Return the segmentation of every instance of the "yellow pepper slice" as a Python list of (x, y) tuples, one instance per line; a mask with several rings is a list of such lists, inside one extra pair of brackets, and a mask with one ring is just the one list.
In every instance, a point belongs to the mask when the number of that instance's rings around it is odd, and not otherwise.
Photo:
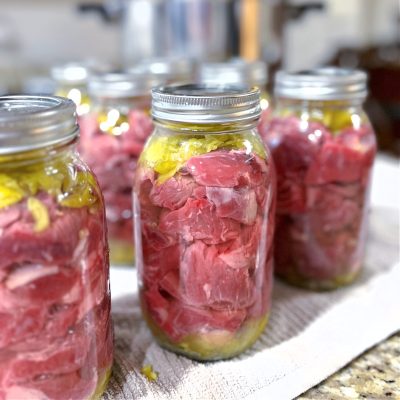
[(35, 232), (41, 232), (48, 228), (49, 224), (50, 224), (50, 220), (47, 208), (43, 202), (36, 198), (30, 197), (27, 202), (27, 208), (31, 213), (35, 221), (35, 226), (34, 228)]
[(144, 150), (141, 157), (140, 162), (153, 169), (158, 173), (157, 183), (162, 183), (176, 174), (191, 157), (202, 155), (221, 148), (250, 151), (257, 154), (262, 158), (266, 157), (265, 149), (261, 141), (256, 136), (251, 133), (246, 133), (242, 134), (209, 134), (161, 136), (156, 136), (149, 141)]
[(23, 199), (24, 195), (24, 191), (20, 187), (17, 181), (9, 176), (5, 174), (0, 174), (0, 208), (6, 207), (18, 202)]
[(154, 371), (152, 366), (149, 364), (147, 364), (143, 366), (141, 370), (142, 375), (144, 375), (149, 381), (153, 381), (157, 380), (158, 376), (158, 373)]

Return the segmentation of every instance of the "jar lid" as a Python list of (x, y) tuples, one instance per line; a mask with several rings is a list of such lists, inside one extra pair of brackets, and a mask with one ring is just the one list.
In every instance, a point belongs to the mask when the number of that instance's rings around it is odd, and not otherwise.
[(260, 104), (260, 91), (256, 88), (248, 88), (236, 86), (213, 86), (197, 84), (189, 84), (187, 85), (173, 85), (157, 88), (152, 90), (152, 114), (155, 119), (179, 122), (206, 124), (214, 123), (242, 122), (249, 122), (256, 121), (260, 115), (261, 111)]
[(295, 99), (314, 100), (347, 100), (356, 99), (363, 100), (367, 95), (367, 75), (364, 71), (334, 67), (325, 67), (305, 71), (293, 72), (279, 71), (275, 77), (275, 96)]
[(137, 96), (149, 95), (152, 88), (161, 84), (163, 82), (160, 78), (148, 73), (132, 72), (111, 72), (113, 73), (108, 73), (93, 75), (90, 78), (88, 84), (88, 92), (90, 96), (113, 98), (125, 98)]
[(140, 62), (135, 66), (129, 69), (130, 72), (134, 72), (153, 74), (157, 76), (162, 80), (162, 84), (165, 84), (169, 82), (187, 82), (192, 81), (195, 75), (195, 69), (196, 65), (194, 60), (189, 58), (179, 58), (171, 57), (169, 58), (152, 58)]
[(78, 136), (78, 127), (76, 119), (76, 107), (72, 100), (56, 96), (37, 96), (14, 95), (0, 97), (0, 153), (1, 155), (28, 151), (69, 142)]
[(215, 84), (219, 85), (221, 84), (236, 85), (259, 86), (265, 86), (268, 81), (268, 77), (266, 64), (262, 61), (247, 62), (246, 60), (236, 59), (228, 62), (214, 63), (205, 63), (201, 65), (199, 73), (201, 82), (208, 84)]

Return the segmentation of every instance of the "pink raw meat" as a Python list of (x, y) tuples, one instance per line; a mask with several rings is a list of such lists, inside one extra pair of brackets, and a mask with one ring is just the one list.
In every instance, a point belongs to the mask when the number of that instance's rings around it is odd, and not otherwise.
[[(352, 198), (344, 198), (344, 188), (340, 191), (334, 189), (337, 185), (321, 185), (323, 186), (311, 187), (308, 188), (308, 206), (310, 219), (310, 223), (315, 233), (320, 232), (320, 234), (330, 234), (336, 231), (348, 229), (357, 229), (361, 223), (362, 215), (363, 196)], [(342, 187), (348, 185), (340, 185)]]
[(59, 374), (72, 372), (81, 368), (86, 361), (90, 345), (91, 338), (82, 331), (68, 335), (63, 339), (51, 343), (45, 351), (38, 352), (26, 353), (24, 358), (13, 357), (10, 359), (0, 362), (0, 384), (7, 386), (11, 386), (20, 382), (28, 381), (43, 374)]
[(221, 258), (218, 258), (218, 252), (215, 246), (207, 246), (201, 241), (195, 241), (192, 245), (187, 248), (183, 256), (180, 268), (180, 277), (184, 295), (187, 304), (195, 306), (208, 306), (217, 309), (238, 309), (248, 307), (254, 300), (253, 294), (254, 290), (254, 284), (247, 268), (232, 268), (223, 262)]
[(196, 239), (202, 239), (211, 244), (220, 243), (237, 237), (240, 233), (240, 224), (232, 219), (224, 218), (219, 218), (216, 213), (214, 206), (206, 200), (189, 198), (183, 207), (174, 211), (163, 212), (160, 217), (159, 230), (172, 235), (178, 235), (186, 241), (192, 241)]
[[(62, 208), (52, 196), (38, 192), (37, 197), (46, 205), (50, 218), (49, 227), (41, 232), (35, 232), (33, 218), (24, 201), (0, 211), (0, 221), (4, 222), (0, 234), (0, 272), (0, 397), (11, 398), (20, 394), (52, 399), (78, 399), (89, 396), (94, 389), (97, 380), (94, 372), (111, 364), (112, 348), (109, 312), (110, 294), (108, 288), (108, 265), (102, 204), (95, 208)], [(62, 386), (74, 382), (74, 387)]]
[(244, 224), (250, 225), (254, 223), (257, 213), (257, 204), (255, 190), (244, 188), (236, 189), (232, 188), (206, 187), (206, 193), (208, 200), (216, 206), (216, 212), (219, 217), (231, 218)]
[(164, 276), (171, 270), (179, 268), (179, 264), (181, 251), (181, 246), (175, 245), (161, 249), (158, 251), (154, 251), (151, 247), (150, 249), (146, 244), (143, 249), (144, 262), (146, 266), (146, 272), (144, 276), (146, 283), (150, 285), (155, 282), (159, 280)]
[[(21, 217), (24, 221), (15, 222), (2, 231), (0, 243), (0, 269), (3, 265), (7, 265), (11, 258), (16, 262), (21, 262), (28, 261), (34, 263), (41, 263), (42, 261), (55, 263), (64, 261), (69, 259), (79, 240), (79, 228), (85, 224), (86, 216), (86, 211), (82, 209), (69, 209), (67, 213), (60, 211), (54, 207), (49, 209), (51, 221), (49, 228), (39, 233), (34, 233), (34, 223), (29, 211), (23, 210)], [(26, 207), (25, 203), (21, 203), (11, 206), (22, 209)]]
[(265, 274), (271, 275), (272, 262), (265, 263), (267, 256), (272, 257), (272, 243), (274, 219), (272, 208), (275, 202), (271, 192), (275, 180), (270, 174), (273, 167), (257, 156), (242, 152), (221, 150), (191, 158), (180, 172), (160, 185), (142, 169), (138, 170), (136, 191), (141, 213), (143, 260), (138, 259), (142, 286), (141, 299), (144, 310), (165, 335), (173, 342), (181, 340), (187, 335), (224, 330), (236, 332), (248, 318), (259, 318), (265, 316), (269, 308), (271, 281), (266, 278)]
[[(260, 133), (271, 152), (279, 178), (283, 175), (289, 173), (302, 175), (315, 158), (324, 142), (330, 139), (330, 134), (323, 125), (317, 122), (306, 121), (302, 121), (293, 117), (291, 118), (275, 118), (265, 127), (265, 131)], [(293, 174), (293, 178), (297, 177)]]
[(164, 183), (154, 185), (151, 190), (150, 195), (150, 199), (153, 204), (157, 206), (167, 208), (171, 210), (175, 210), (183, 206), (187, 200), (192, 194), (193, 190), (197, 187), (197, 185), (192, 178), (185, 176), (180, 176), (178, 177), (173, 177), (169, 179)]
[(323, 184), (332, 182), (335, 183), (339, 182), (348, 183), (362, 181), (367, 182), (368, 176), (372, 163), (375, 150), (374, 146), (360, 151), (359, 149), (345, 146), (338, 141), (332, 141), (325, 144), (320, 152), (310, 167), (305, 180), (306, 184)]
[(309, 218), (306, 214), (305, 216), (293, 218), (287, 217), (280, 217), (280, 221), (277, 225), (275, 255), (277, 272), (284, 275), (290, 273), (292, 268), (295, 267), (297, 272), (305, 278), (321, 280), (326, 279), (332, 279), (338, 276), (350, 273), (353, 269), (360, 265), (360, 253), (359, 248), (363, 246), (359, 234), (351, 234), (347, 231), (341, 231), (330, 236), (317, 236), (310, 225)]
[(246, 310), (229, 310), (231, 311), (205, 310), (188, 306), (179, 301), (173, 300), (166, 300), (160, 293), (155, 285), (151, 290), (146, 290), (142, 295), (142, 300), (145, 304), (145, 308), (156, 323), (173, 341), (179, 341), (188, 334), (218, 330), (224, 330), (235, 331), (241, 326), (246, 316)]
[[(232, 268), (255, 268), (256, 264), (256, 258), (260, 251), (262, 224), (263, 218), (258, 215), (256, 223), (250, 226), (243, 227), (241, 234), (227, 246), (224, 248), (219, 247), (219, 254), (218, 256), (221, 260)], [(267, 237), (267, 232), (265, 232), (264, 237)], [(263, 263), (262, 257), (259, 262)]]
[(146, 112), (139, 110), (131, 110), (128, 115), (129, 129), (120, 135), (114, 135), (110, 133), (101, 131), (97, 122), (97, 117), (94, 113), (84, 117), (81, 125), (82, 135), (79, 147), (83, 157), (96, 174), (105, 199), (109, 229), (109, 238), (130, 243), (134, 240), (132, 234), (133, 230), (132, 207), (132, 188), (134, 184), (136, 165), (137, 160), (144, 146), (146, 140), (153, 130), (153, 125), (150, 117)]
[(0, 350), (13, 343), (18, 342), (32, 335), (39, 333), (43, 328), (45, 326), (47, 310), (41, 307), (42, 308), (31, 308), (15, 313), (10, 310), (9, 312), (0, 312)]
[[(68, 374), (43, 376), (45, 378), (30, 382), (25, 386), (44, 394), (48, 398), (54, 400), (80, 400), (90, 398), (90, 396), (94, 391), (97, 384), (97, 378), (93, 371), (87, 370), (83, 375), (81, 371), (75, 371)], [(38, 400), (43, 400), (43, 395), (37, 399)]]
[(186, 165), (188, 170), (199, 185), (210, 186), (224, 187), (228, 188), (238, 186), (248, 186), (253, 187), (262, 184), (266, 184), (266, 179), (267, 167), (265, 161), (255, 155), (249, 155), (242, 152), (230, 151), (214, 151), (209, 153), (194, 157), (189, 160)]

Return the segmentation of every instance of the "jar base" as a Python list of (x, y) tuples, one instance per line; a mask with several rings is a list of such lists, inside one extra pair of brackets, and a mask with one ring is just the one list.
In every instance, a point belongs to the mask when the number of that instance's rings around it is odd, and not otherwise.
[(146, 316), (146, 320), (158, 344), (165, 349), (197, 361), (215, 361), (229, 359), (235, 357), (249, 348), (256, 342), (268, 323), (269, 314), (264, 317), (257, 319), (250, 320), (245, 324), (236, 332), (217, 330), (205, 333), (191, 334), (184, 337), (181, 341), (174, 343), (150, 320)]
[(355, 272), (350, 273), (338, 276), (332, 279), (317, 280), (304, 277), (294, 271), (292, 268), (290, 274), (284, 274), (276, 273), (276, 276), (285, 282), (291, 285), (309, 290), (316, 291), (329, 291), (337, 289), (351, 284), (357, 279), (361, 272), (360, 268)]

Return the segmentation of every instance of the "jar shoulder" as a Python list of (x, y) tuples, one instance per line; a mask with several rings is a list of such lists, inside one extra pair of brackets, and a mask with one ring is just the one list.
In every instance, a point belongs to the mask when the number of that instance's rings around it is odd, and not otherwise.
[(6, 163), (0, 164), (0, 209), (29, 198), (36, 197), (41, 193), (45, 193), (56, 199), (60, 206), (73, 208), (77, 208), (102, 204), (102, 200), (100, 190), (94, 174), (82, 160), (76, 151), (72, 149), (52, 157), (22, 162), (21, 161), (15, 162), (11, 159)]

